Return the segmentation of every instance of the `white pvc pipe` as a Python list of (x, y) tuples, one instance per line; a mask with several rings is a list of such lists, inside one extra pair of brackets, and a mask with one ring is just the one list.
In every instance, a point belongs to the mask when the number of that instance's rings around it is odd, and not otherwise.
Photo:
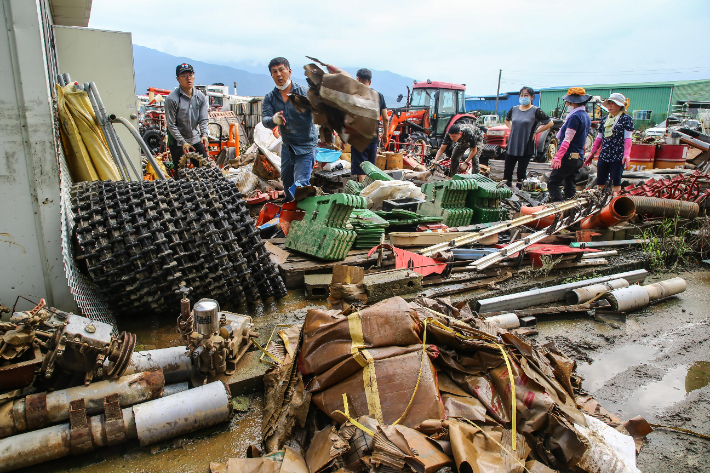
[(489, 322), (494, 324), (500, 328), (507, 329), (511, 329), (520, 327), (520, 322), (518, 316), (514, 313), (508, 313), (499, 315), (485, 318), (485, 322)]
[(624, 288), (629, 286), (628, 280), (623, 279), (617, 279), (580, 288), (569, 291), (565, 294), (565, 301), (569, 304), (580, 304), (589, 301), (601, 293), (616, 289)]
[(634, 310), (648, 306), (650, 302), (648, 293), (644, 287), (635, 285), (615, 290), (610, 293), (607, 297), (614, 311), (621, 312), (625, 312)]
[(687, 287), (686, 281), (682, 278), (673, 278), (671, 279), (648, 285), (643, 287), (647, 292), (649, 296), (649, 300), (652, 302), (656, 300), (671, 296), (685, 291)]

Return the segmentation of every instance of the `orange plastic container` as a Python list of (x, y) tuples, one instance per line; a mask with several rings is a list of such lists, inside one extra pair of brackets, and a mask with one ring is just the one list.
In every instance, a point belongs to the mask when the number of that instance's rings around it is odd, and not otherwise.
[(638, 144), (632, 144), (630, 155), (630, 164), (629, 171), (641, 171), (647, 169), (653, 169), (656, 155), (656, 145)]
[(654, 168), (661, 169), (683, 169), (685, 166), (688, 147), (687, 145), (672, 145), (664, 144), (658, 146), (656, 150)]

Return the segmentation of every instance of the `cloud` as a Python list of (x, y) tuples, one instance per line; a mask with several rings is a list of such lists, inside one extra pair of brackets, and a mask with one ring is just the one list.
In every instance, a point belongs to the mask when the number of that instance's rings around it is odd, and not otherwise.
[(710, 14), (710, 2), (703, 0), (670, 1), (666, 0), (598, 0), (594, 1), (548, 0), (463, 1), (459, 0), (362, 0), (358, 2), (323, 0), (296, 2), (211, 0), (207, 2), (172, 0), (94, 0), (89, 27), (133, 32), (133, 42), (171, 54), (219, 64), (264, 66), (274, 56), (285, 56), (295, 64), (305, 64), (307, 55), (345, 67), (366, 67), (394, 72), (421, 80), (427, 79), (466, 83), (469, 93), (489, 94), (495, 91), (499, 69), (503, 69), (503, 90), (514, 90), (523, 84), (539, 86), (709, 78), (710, 74), (710, 53), (702, 44)]

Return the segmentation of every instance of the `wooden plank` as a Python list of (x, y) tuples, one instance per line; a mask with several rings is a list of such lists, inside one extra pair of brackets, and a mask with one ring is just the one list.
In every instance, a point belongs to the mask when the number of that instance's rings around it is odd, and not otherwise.
[(288, 252), (283, 249), (278, 247), (269, 241), (265, 241), (265, 250), (269, 251), (271, 260), (277, 265), (281, 265), (286, 262), (290, 255)]

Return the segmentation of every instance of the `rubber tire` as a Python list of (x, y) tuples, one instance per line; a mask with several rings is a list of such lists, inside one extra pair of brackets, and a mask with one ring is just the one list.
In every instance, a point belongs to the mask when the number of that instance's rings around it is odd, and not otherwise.
[(162, 143), (163, 137), (160, 131), (156, 129), (148, 129), (142, 136), (143, 140), (151, 151), (155, 154), (160, 148)]
[(549, 133), (546, 139), (544, 144), (542, 153), (535, 157), (535, 162), (544, 163), (551, 163), (558, 149), (558, 142), (557, 138), (553, 133)]

